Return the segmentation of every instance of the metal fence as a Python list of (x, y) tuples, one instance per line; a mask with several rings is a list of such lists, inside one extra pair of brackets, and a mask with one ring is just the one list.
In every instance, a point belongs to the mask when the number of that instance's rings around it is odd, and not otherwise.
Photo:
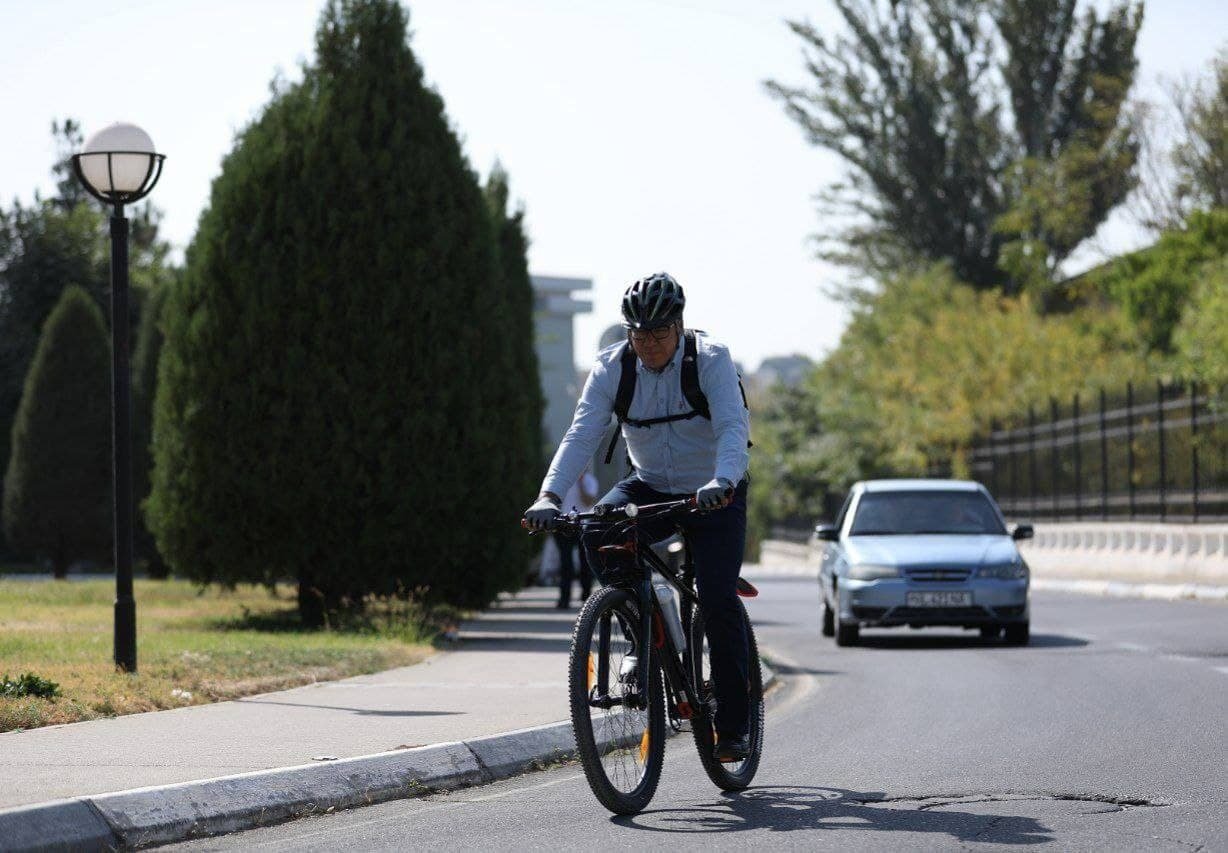
[(1223, 393), (1187, 384), (1159, 384), (1143, 389), (1128, 384), (1124, 395), (1101, 392), (1090, 401), (1077, 395), (1063, 405), (1052, 399), (1046, 412), (1030, 407), (1026, 420), (1006, 427), (995, 422), (989, 435), (971, 451), (972, 476), (988, 486), (1008, 516), (1056, 520), (1099, 519), (1130, 519), (1184, 522), (1228, 520), (1228, 401)]

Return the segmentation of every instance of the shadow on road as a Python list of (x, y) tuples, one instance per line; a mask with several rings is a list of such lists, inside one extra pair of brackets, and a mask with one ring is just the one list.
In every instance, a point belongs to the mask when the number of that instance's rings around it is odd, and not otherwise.
[(769, 658), (769, 664), (775, 672), (781, 675), (843, 675), (843, 671), (820, 669), (803, 666), (785, 664)]
[(981, 638), (978, 634), (960, 635), (953, 634), (939, 635), (871, 634), (862, 633), (857, 645), (864, 648), (901, 650), (912, 649), (971, 649), (1000, 648), (1004, 650), (1036, 648), (1066, 648), (1087, 646), (1089, 641), (1082, 638), (1053, 634), (1032, 634), (1028, 646), (1010, 646), (1001, 641)]
[(723, 794), (718, 801), (682, 808), (650, 810), (637, 815), (611, 818), (612, 822), (625, 827), (652, 832), (697, 834), (734, 831), (765, 830), (777, 832), (828, 830), (852, 830), (897, 833), (906, 832), (943, 834), (957, 840), (1019, 845), (1051, 842), (1051, 831), (1034, 818), (959, 811), (912, 801), (904, 808), (891, 803), (882, 792), (863, 793), (833, 788), (800, 786), (756, 788)]
[(571, 643), (571, 633), (561, 634), (556, 638), (543, 636), (531, 637), (508, 635), (482, 636), (462, 631), (457, 641), (441, 643), (439, 647), (448, 651), (462, 653), (468, 650), (478, 651), (568, 653)]

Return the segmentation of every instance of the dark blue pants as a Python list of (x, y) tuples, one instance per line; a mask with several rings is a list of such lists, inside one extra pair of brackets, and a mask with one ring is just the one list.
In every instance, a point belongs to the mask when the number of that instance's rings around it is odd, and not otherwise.
[[(650, 541), (657, 542), (673, 534), (677, 523), (682, 524), (695, 563), (697, 590), (704, 617), (710, 650), (713, 684), (718, 707), (715, 725), (718, 734), (740, 736), (748, 733), (748, 645), (736, 590), (745, 545), (747, 484), (745, 480), (736, 488), (733, 502), (726, 508), (706, 513), (699, 513), (672, 520), (641, 522), (640, 528)], [(600, 500), (601, 504), (616, 506), (631, 502), (643, 505), (681, 499), (692, 495), (671, 495), (657, 492), (634, 476), (620, 482)], [(600, 543), (600, 535), (585, 534), (584, 545), (589, 551), (589, 562), (600, 579), (603, 562), (595, 549)]]
[[(571, 597), (572, 584), (576, 574), (572, 552), (574, 542), (573, 538), (556, 535), (556, 543), (559, 551), (560, 561), (559, 597), (558, 603), (563, 606), (569, 606)], [(585, 548), (580, 548), (579, 552), (581, 595), (583, 599), (587, 599), (591, 591), (592, 583), (592, 574)]]

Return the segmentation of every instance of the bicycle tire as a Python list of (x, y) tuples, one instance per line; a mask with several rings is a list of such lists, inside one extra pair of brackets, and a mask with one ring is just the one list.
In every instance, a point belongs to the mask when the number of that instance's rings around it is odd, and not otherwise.
[(750, 737), (750, 753), (745, 761), (729, 764), (717, 761), (713, 754), (715, 742), (714, 720), (710, 710), (711, 681), (705, 677), (704, 656), (705, 640), (702, 611), (696, 606), (691, 620), (688, 654), (693, 682), (701, 701), (707, 706), (692, 719), (692, 729), (698, 753), (704, 770), (715, 785), (725, 791), (743, 790), (750, 785), (760, 764), (765, 728), (762, 676), (756, 638), (744, 604), (739, 600), (748, 646), (748, 679), (750, 715), (748, 733)]
[[(601, 803), (613, 813), (625, 815), (641, 812), (651, 800), (659, 783), (664, 761), (665, 720), (664, 692), (659, 658), (651, 643), (640, 642), (637, 598), (632, 591), (620, 588), (607, 587), (589, 597), (576, 622), (569, 659), (569, 686), (570, 708), (577, 752), (590, 788)], [(592, 669), (595, 665), (593, 644), (599, 635), (601, 619), (608, 613), (613, 627), (617, 620), (624, 642), (630, 642), (637, 651), (646, 647), (650, 650), (647, 708), (633, 712), (634, 720), (626, 711), (600, 716), (603, 732), (597, 733), (590, 703)], [(621, 753), (628, 753), (633, 766), (642, 766), (634, 787), (624, 791), (611, 776), (611, 767), (625, 766)], [(616, 665), (610, 671), (610, 693), (618, 681)], [(637, 735), (641, 712), (643, 716), (643, 733)], [(615, 758), (619, 764), (609, 765), (606, 758)]]

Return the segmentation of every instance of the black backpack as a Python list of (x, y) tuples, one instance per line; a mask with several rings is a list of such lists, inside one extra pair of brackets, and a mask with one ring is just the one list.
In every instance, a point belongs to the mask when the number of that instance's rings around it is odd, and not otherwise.
[[(636, 356), (629, 342), (625, 343), (619, 358), (621, 372), (613, 408), (619, 427), (613, 433), (605, 459), (606, 464), (610, 464), (623, 424), (641, 428), (647, 428), (657, 424), (702, 417), (712, 420), (708, 401), (699, 384), (696, 330), (686, 329), (683, 334), (684, 351), (680, 375), (681, 389), (684, 397), (692, 407), (692, 411), (641, 420), (627, 417), (637, 383)], [(739, 375), (739, 386), (744, 406), (748, 408), (744, 389)], [(754, 446), (749, 440), (747, 447)]]

